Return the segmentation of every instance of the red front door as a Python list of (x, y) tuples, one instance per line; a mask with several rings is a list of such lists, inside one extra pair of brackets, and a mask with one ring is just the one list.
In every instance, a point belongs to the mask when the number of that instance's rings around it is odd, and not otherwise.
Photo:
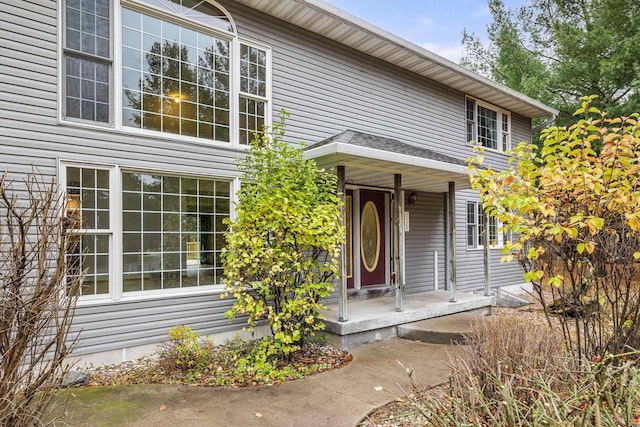
[(384, 285), (386, 281), (386, 256), (385, 227), (386, 222), (385, 213), (385, 192), (362, 190), (360, 192), (360, 224), (353, 226), (359, 226), (360, 230), (360, 253), (359, 259), (361, 286)]

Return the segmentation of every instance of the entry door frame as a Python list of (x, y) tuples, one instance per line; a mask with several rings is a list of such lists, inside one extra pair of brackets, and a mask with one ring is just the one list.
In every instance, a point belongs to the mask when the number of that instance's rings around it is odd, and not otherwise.
[[(394, 286), (391, 282), (392, 256), (391, 227), (393, 223), (391, 216), (394, 214), (391, 211), (391, 199), (394, 193), (394, 189), (347, 184), (344, 189), (353, 191), (352, 200), (352, 249), (352, 258), (353, 290), (359, 290), (363, 289), (361, 284), (360, 263), (360, 194), (360, 190), (366, 190), (377, 191), (385, 193), (384, 211), (385, 223), (383, 227), (385, 238), (385, 283), (381, 286)], [(375, 286), (369, 287), (366, 289), (375, 288)]]

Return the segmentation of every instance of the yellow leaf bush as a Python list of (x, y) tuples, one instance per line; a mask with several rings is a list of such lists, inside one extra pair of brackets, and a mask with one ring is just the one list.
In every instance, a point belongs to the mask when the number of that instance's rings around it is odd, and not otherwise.
[[(591, 357), (606, 352), (619, 353), (629, 346), (640, 347), (640, 294), (636, 277), (639, 271), (640, 243), (640, 127), (638, 114), (610, 119), (607, 115), (590, 105), (594, 97), (584, 97), (582, 106), (576, 114), (583, 116), (571, 127), (550, 127), (542, 132), (542, 148), (523, 142), (513, 150), (511, 160), (512, 167), (500, 172), (482, 166), (482, 156), (469, 160), (469, 169), (473, 188), (479, 191), (482, 200), (488, 211), (500, 220), (513, 237), (505, 246), (507, 256), (518, 259), (525, 271), (525, 278), (533, 283), (537, 295), (546, 309), (551, 302), (561, 314), (566, 344), (581, 356)], [(570, 314), (579, 320), (567, 319)]]

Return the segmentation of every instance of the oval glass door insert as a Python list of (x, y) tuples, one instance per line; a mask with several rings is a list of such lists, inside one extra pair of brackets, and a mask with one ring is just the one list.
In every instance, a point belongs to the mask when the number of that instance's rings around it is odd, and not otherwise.
[(365, 268), (368, 272), (373, 272), (377, 267), (380, 256), (381, 243), (380, 228), (380, 221), (376, 205), (372, 201), (368, 201), (363, 208), (361, 216), (360, 244), (362, 261)]

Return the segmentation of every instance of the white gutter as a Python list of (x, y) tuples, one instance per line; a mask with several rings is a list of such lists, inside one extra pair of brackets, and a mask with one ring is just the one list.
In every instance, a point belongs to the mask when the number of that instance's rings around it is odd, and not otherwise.
[[(402, 38), (386, 31), (321, 0), (236, 0), (238, 2), (303, 28), (374, 57), (393, 64), (462, 92), (528, 117), (534, 117), (559, 114), (557, 110), (512, 89), (497, 83)], [(314, 12), (327, 19), (320, 28), (313, 24), (320, 20), (308, 18)], [(380, 42), (374, 49), (364, 47), (366, 38)], [(336, 32), (336, 28), (342, 25), (346, 31)]]
[(559, 111), (508, 87), (495, 82), (424, 48), (372, 24), (321, 0), (295, 0), (299, 3), (305, 4), (312, 8), (325, 13), (329, 13), (345, 23), (395, 44), (399, 47), (409, 50), (430, 61), (462, 75), (470, 79), (475, 80), (494, 89), (535, 107), (545, 111), (550, 114), (556, 116)]

